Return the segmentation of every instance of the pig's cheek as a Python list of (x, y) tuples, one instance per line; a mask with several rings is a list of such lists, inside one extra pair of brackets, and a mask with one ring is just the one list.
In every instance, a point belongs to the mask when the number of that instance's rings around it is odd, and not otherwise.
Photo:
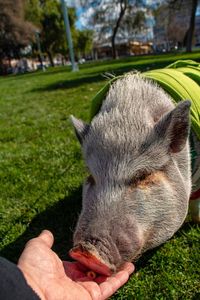
[(83, 196), (88, 196), (88, 194), (89, 194), (93, 191), (94, 187), (94, 185), (93, 187), (90, 183), (86, 182), (83, 184)]
[(82, 198), (84, 199), (86, 195), (87, 191), (87, 189), (88, 189), (86, 184), (84, 184), (82, 190)]
[(88, 183), (87, 185), (86, 182), (83, 186), (83, 188), (82, 197), (83, 195), (82, 199), (83, 197), (82, 203), (83, 201), (83, 205), (85, 205), (85, 201), (86, 202), (89, 195), (89, 191), (90, 187)]
[(83, 194), (82, 200), (83, 198), (82, 202), (84, 208), (85, 207), (88, 205), (89, 202), (90, 206), (93, 201), (95, 197), (95, 187), (90, 184), (91, 183), (86, 183), (85, 185), (84, 183), (83, 190), (82, 196)]

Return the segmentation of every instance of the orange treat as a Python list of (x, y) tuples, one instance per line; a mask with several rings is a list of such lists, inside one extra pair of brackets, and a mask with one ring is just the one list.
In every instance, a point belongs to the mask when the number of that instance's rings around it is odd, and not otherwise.
[(112, 275), (113, 272), (112, 271), (105, 263), (101, 261), (91, 253), (87, 251), (85, 251), (77, 247), (75, 248), (74, 248), (69, 251), (69, 255), (74, 259), (79, 262), (85, 266), (89, 269), (92, 270), (98, 274), (105, 275), (103, 276), (108, 276)]
[(96, 277), (96, 273), (93, 271), (88, 271), (87, 273), (87, 277), (88, 277), (92, 280), (94, 280)]

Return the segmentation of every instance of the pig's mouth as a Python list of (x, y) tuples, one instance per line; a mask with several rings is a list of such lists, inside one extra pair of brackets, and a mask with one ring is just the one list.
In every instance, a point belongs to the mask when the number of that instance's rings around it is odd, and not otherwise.
[(85, 266), (89, 269), (97, 273), (102, 275), (109, 276), (115, 271), (113, 267), (113, 266), (110, 265), (104, 262), (98, 254), (93, 252), (94, 251), (89, 251), (80, 245), (79, 245), (77, 246), (76, 246), (69, 251), (69, 255), (74, 259), (79, 262)]

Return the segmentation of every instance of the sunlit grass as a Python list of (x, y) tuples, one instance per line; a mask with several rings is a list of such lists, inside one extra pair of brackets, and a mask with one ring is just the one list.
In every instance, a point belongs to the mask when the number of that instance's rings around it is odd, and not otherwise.
[[(108, 72), (115, 74), (119, 74), (136, 69), (141, 71), (151, 68), (163, 67), (177, 59), (186, 58), (200, 60), (200, 53), (195, 53), (191, 55), (169, 55), (129, 58), (122, 60), (83, 64), (79, 72), (71, 73), (69, 67), (60, 67), (43, 72), (31, 73), (25, 75), (2, 77), (0, 79), (0, 222), (1, 254), (11, 260), (16, 262), (25, 242), (45, 228), (51, 229), (55, 236), (55, 244), (54, 248), (62, 258), (67, 258), (67, 252), (71, 245), (72, 232), (81, 206), (81, 184), (86, 172), (82, 159), (79, 145), (75, 138), (73, 130), (68, 118), (71, 113), (88, 122), (90, 111), (91, 99), (107, 80), (101, 74)], [(199, 228), (187, 222), (174, 238), (158, 249), (142, 257), (137, 264), (136, 272), (125, 286), (115, 295), (114, 299), (190, 299), (196, 300), (200, 297), (199, 282)]]

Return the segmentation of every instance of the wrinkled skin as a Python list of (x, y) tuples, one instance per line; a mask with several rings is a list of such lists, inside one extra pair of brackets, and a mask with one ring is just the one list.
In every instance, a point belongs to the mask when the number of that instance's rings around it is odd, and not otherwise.
[(79, 218), (74, 235), (74, 248), (70, 252), (72, 257), (100, 273), (107, 275), (115, 271), (126, 261), (133, 261), (145, 251), (161, 244), (173, 236), (182, 224), (186, 216), (191, 188), (190, 160), (188, 140), (189, 130), (189, 115), (190, 101), (182, 101), (175, 107), (168, 95), (152, 82), (135, 75), (129, 75), (115, 82), (111, 87), (99, 113), (93, 119), (90, 125), (73, 117), (71, 118), (78, 138), (80, 142), (86, 164), (91, 174), (86, 180), (83, 187), (83, 200), (82, 211)]

